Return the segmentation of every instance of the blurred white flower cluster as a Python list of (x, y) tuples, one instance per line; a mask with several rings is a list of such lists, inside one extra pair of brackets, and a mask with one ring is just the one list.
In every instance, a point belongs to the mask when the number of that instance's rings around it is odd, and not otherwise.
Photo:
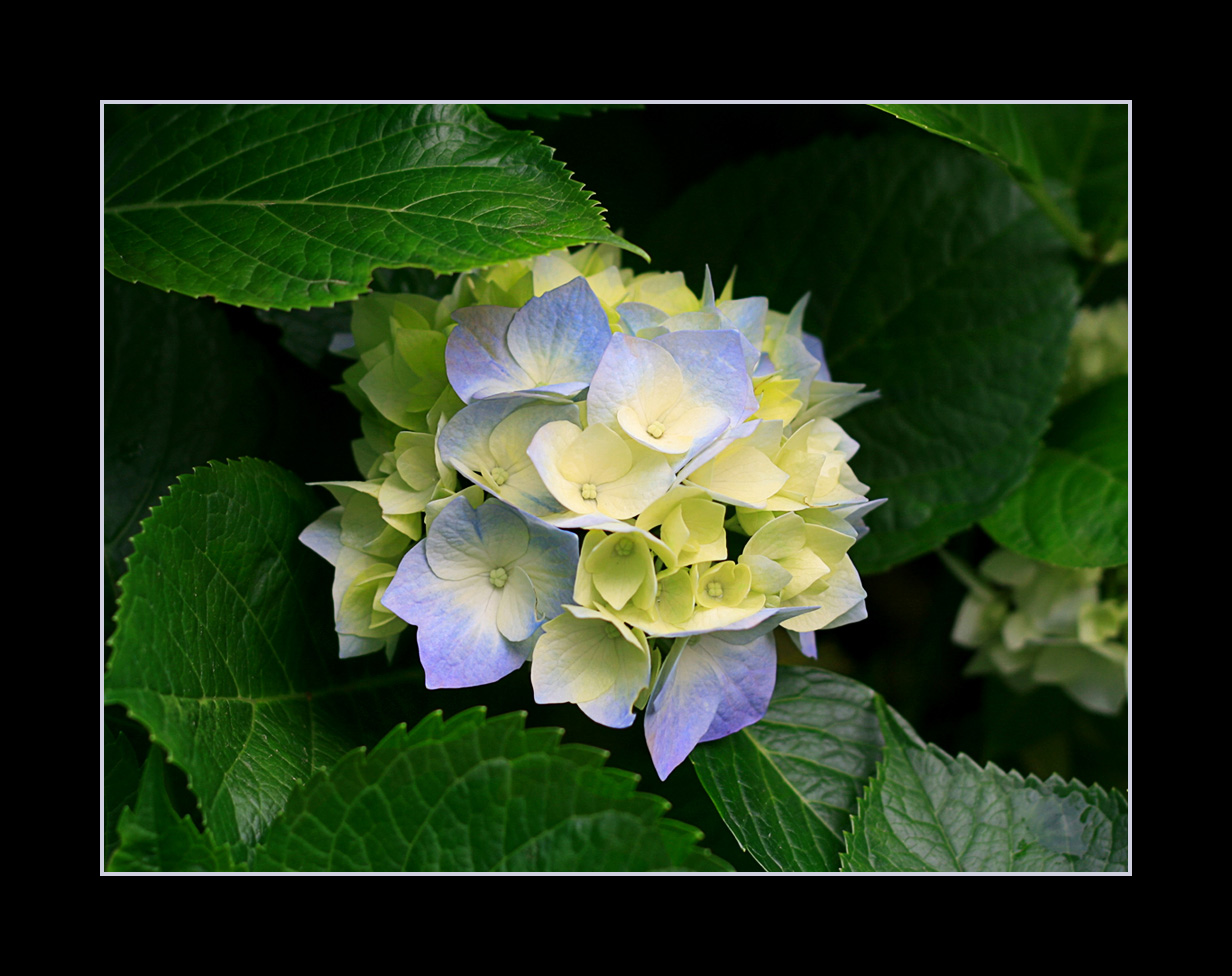
[(1012, 688), (1023, 693), (1041, 685), (1058, 685), (1076, 702), (1097, 713), (1116, 714), (1126, 699), (1128, 606), (1126, 566), (1112, 569), (1070, 569), (1048, 565), (1002, 548), (985, 559), (975, 573), (947, 552), (946, 561), (971, 590), (961, 606), (951, 635), (955, 643), (978, 651), (965, 670), (968, 675), (999, 673)]
[(775, 682), (775, 627), (787, 628), (806, 654), (816, 654), (811, 631), (863, 619), (865, 594), (848, 551), (864, 531), (862, 516), (874, 506), (849, 464), (858, 447), (835, 419), (875, 394), (831, 380), (819, 341), (803, 332), (804, 299), (788, 315), (771, 311), (765, 298), (734, 299), (731, 281), (717, 296), (708, 275), (699, 297), (678, 274), (635, 274), (618, 266), (618, 250), (591, 246), (460, 275), (451, 295), (375, 294), (356, 302), (344, 391), (361, 412), (364, 436), (354, 447), (363, 480), (328, 483), (339, 504), (306, 530), (301, 538), (335, 566), (335, 617), (343, 657), (393, 649), (400, 630), (413, 623), (428, 687), (464, 687), (495, 681), (529, 661), (537, 702), (575, 702), (598, 723), (624, 728), (645, 708), (647, 741), (663, 778), (699, 743), (726, 735), (763, 717)]
[(1128, 303), (1122, 300), (1096, 308), (1083, 308), (1079, 310), (1070, 337), (1067, 366), (1059, 396), (1061, 404), (1068, 403), (1112, 378), (1127, 374), (1129, 367), (1129, 336)]

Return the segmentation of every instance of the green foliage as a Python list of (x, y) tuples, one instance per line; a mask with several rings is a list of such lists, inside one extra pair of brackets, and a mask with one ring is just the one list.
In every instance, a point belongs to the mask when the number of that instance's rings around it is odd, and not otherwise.
[(1110, 382), (1057, 411), (1030, 479), (1008, 497), (1001, 509), (980, 524), (999, 543), (1033, 559), (1068, 567), (1103, 567), (1120, 565), (1128, 561), (1129, 460), (1128, 455), (1128, 380), (1124, 377)]
[[(350, 312), (338, 303), (374, 288), (446, 295), (453, 282), (432, 275), (589, 241), (621, 242), (554, 151), (613, 207), (614, 222), (656, 255), (655, 271), (683, 270), (696, 285), (708, 263), (718, 289), (738, 264), (737, 295), (766, 295), (782, 311), (811, 291), (805, 327), (823, 338), (832, 375), (882, 392), (841, 422), (862, 445), (855, 468), (884, 504), (851, 554), (867, 580), (869, 620), (827, 634), (828, 655), (861, 681), (814, 668), (782, 668), (766, 720), (697, 751), (660, 788), (727, 860), (749, 865), (737, 842), (769, 870), (1127, 870), (1126, 799), (1076, 781), (1126, 782), (1126, 720), (1087, 714), (1054, 691), (1021, 698), (989, 680), (982, 713), (949, 636), (962, 587), (919, 555), (978, 523), (1004, 545), (1063, 566), (1113, 566), (1127, 559), (1127, 385), (1119, 380), (1052, 414), (1078, 295), (1075, 268), (1125, 254), (1128, 114), (1124, 106), (886, 106), (916, 125), (978, 150), (986, 159), (862, 106), (664, 106), (567, 118), (602, 106), (489, 106), (550, 138), (504, 129), (475, 106), (107, 106), (105, 262), (104, 443), (107, 600), (127, 562), (105, 688), (102, 858), (110, 870), (715, 870), (729, 866), (699, 846), (700, 831), (665, 818), (666, 801), (636, 791), (634, 770), (653, 775), (641, 736), (579, 720), (575, 708), (536, 705), (525, 672), (483, 689), (426, 692), (409, 633), (391, 668), (379, 655), (339, 662), (330, 612), (330, 566), (296, 540), (327, 502), (302, 482), (345, 476), (358, 424), (335, 392), (343, 365), (324, 351)], [(951, 546), (976, 565), (989, 541), (971, 530)], [(1106, 270), (1099, 302), (1123, 296), (1125, 283)], [(165, 290), (286, 313), (222, 309)], [(1025, 776), (966, 758), (965, 752), (1031, 771)], [(882, 702), (869, 683), (888, 696), (920, 733)], [(737, 841), (717, 828), (711, 799)]]
[(165, 787), (165, 756), (161, 749), (152, 748), (145, 763), (135, 807), (124, 810), (119, 819), (119, 847), (108, 863), (108, 870), (131, 872), (161, 872), (234, 871), (238, 869), (227, 847), (215, 843), (209, 831), (200, 832), (189, 817), (181, 817), (174, 808)]
[(692, 758), (702, 783), (739, 842), (768, 870), (821, 871), (849, 870), (1078, 871), (1126, 870), (1127, 811), (1123, 797), (1054, 777), (1044, 780), (977, 766), (964, 755), (955, 760), (934, 745), (928, 745), (870, 689), (856, 681), (814, 668), (780, 668), (774, 699), (764, 720), (733, 735), (695, 749)]
[(1123, 796), (1053, 777), (1045, 781), (1004, 772), (992, 765), (982, 768), (963, 755), (956, 759), (934, 746), (924, 746), (878, 697), (874, 703), (887, 746), (877, 774), (860, 801), (843, 862), (844, 871), (1124, 871), (1128, 869), (1128, 814)]
[(593, 113), (617, 109), (635, 109), (641, 107), (636, 105), (610, 105), (569, 103), (565, 104), (515, 104), (494, 103), (481, 105), (489, 114), (504, 116), (508, 118), (522, 120), (535, 118), (553, 120), (571, 116), (586, 117)]
[(724, 862), (697, 846), (701, 832), (662, 817), (669, 804), (649, 794), (635, 792), (636, 776), (603, 766), (605, 754), (591, 747), (559, 744), (560, 729), (525, 729), (522, 713), (487, 720), (482, 709), (472, 709), (443, 723), (440, 712), (429, 715), (409, 732), (401, 725), (371, 751), (356, 750), (291, 795), (285, 815), (272, 826), (254, 864), (257, 870), (364, 871), (585, 871), (731, 870)]
[(881, 752), (881, 734), (872, 706), (873, 690), (849, 679), (817, 668), (779, 668), (775, 693), (765, 719), (729, 737), (697, 747), (691, 757), (703, 785), (738, 840), (767, 870), (836, 871), (844, 848), (843, 831), (848, 829), (861, 787), (872, 774)]
[(123, 810), (135, 803), (141, 776), (141, 766), (131, 745), (116, 723), (106, 720), (103, 729), (103, 803), (104, 859), (109, 858), (118, 843), (117, 827)]
[(104, 532), (106, 573), (110, 585), (118, 580), (139, 523), (177, 475), (225, 452), (256, 453), (261, 445), (264, 413), (252, 390), (270, 377), (262, 372), (260, 349), (230, 334), (222, 310), (178, 295), (163, 293), (108, 277), (104, 282)]
[(598, 207), (534, 135), (503, 130), (473, 106), (208, 105), (151, 107), (106, 143), (104, 171), (104, 243), (106, 268), (117, 276), (198, 297), (209, 294), (226, 303), (285, 309), (330, 305), (363, 294), (376, 267), (419, 266), (444, 274), (597, 240), (638, 251), (609, 232)]
[(1035, 105), (882, 105), (876, 106), (920, 127), (970, 147), (1000, 162), (1036, 201), (1083, 257), (1111, 260), (1124, 259), (1128, 219), (1128, 107), (1123, 105)]
[(298, 541), (298, 533), (321, 511), (314, 492), (279, 467), (254, 459), (201, 468), (183, 477), (144, 523), (124, 578), (105, 701), (124, 705), (187, 774), (190, 786), (200, 800), (206, 824), (223, 843), (254, 842), (279, 812), (292, 788), (359, 745), (376, 741), (385, 730), (411, 713), (418, 673), (387, 669), (382, 662), (340, 663), (331, 624), (327, 565)]
[(652, 251), (666, 262), (693, 260), (699, 238), (716, 276), (738, 264), (741, 294), (768, 294), (773, 308), (789, 308), (801, 294), (812, 291), (805, 324), (819, 332), (834, 379), (865, 383), (883, 393), (881, 399), (843, 418), (843, 425), (862, 445), (857, 464), (861, 479), (891, 501), (868, 518), (873, 531), (852, 552), (861, 573), (875, 573), (929, 551), (995, 509), (1028, 472), (1061, 379), (1077, 293), (1061, 241), (1031, 201), (989, 163), (933, 140), (869, 139), (861, 143), (831, 141), (727, 170), (683, 196), (648, 241)]

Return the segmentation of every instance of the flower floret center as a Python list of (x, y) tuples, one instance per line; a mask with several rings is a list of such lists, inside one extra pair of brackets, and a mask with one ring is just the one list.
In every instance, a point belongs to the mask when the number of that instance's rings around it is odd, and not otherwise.
[(721, 599), (724, 593), (723, 586), (718, 580), (713, 580), (707, 583), (707, 595), (714, 599)]
[(508, 473), (502, 466), (498, 466), (492, 469), (491, 475), (493, 483), (498, 487), (504, 485), (508, 479)]
[(597, 488), (593, 483), (587, 482), (582, 484), (580, 489), (581, 497), (585, 500), (597, 500)]
[(495, 588), (500, 589), (504, 587), (508, 580), (508, 574), (505, 568), (501, 567), (496, 567), (489, 572), (489, 579), (491, 583)]
[(646, 429), (648, 434), (652, 437), (658, 439), (664, 435), (666, 428), (664, 424), (657, 420), (648, 424)]

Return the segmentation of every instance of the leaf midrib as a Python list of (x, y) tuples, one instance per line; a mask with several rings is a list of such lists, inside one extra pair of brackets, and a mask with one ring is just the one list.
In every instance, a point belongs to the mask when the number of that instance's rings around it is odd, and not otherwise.
[[(416, 199), (402, 207), (397, 208), (350, 202), (319, 201), (309, 198), (294, 200), (269, 199), (253, 200), (218, 199), (173, 201), (153, 201), (104, 207), (104, 214), (119, 214), (136, 211), (153, 210), (175, 210), (204, 206), (224, 206), (264, 208), (268, 206), (297, 206), (371, 210), (382, 213), (406, 213), (411, 208), (436, 198), (467, 194), (486, 193), (490, 191), (467, 188), (436, 193)], [(501, 195), (511, 197), (521, 197), (534, 201), (554, 202), (557, 198), (547, 195), (530, 193), (525, 191), (501, 189)], [(478, 223), (475, 219), (454, 217), (444, 214), (431, 214), (434, 219), (450, 219), (472, 224)], [(323, 193), (335, 186), (316, 192)]]

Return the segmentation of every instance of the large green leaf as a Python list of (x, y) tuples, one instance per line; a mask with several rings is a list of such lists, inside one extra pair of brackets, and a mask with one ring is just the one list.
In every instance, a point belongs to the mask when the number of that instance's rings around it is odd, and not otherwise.
[(109, 278), (104, 283), (104, 537), (108, 583), (117, 581), (139, 524), (176, 475), (218, 456), (257, 453), (268, 412), (253, 391), (270, 378), (260, 372), (261, 349), (231, 334), (223, 310), (206, 303)]
[(770, 709), (761, 721), (719, 741), (698, 746), (691, 755), (701, 782), (742, 847), (770, 871), (836, 871), (859, 793), (881, 754), (881, 733), (872, 706), (874, 692), (856, 681), (821, 669), (780, 667)]
[(165, 754), (155, 746), (150, 751), (145, 764), (135, 805), (123, 811), (119, 821), (120, 845), (108, 862), (108, 870), (126, 872), (163, 872), (232, 871), (238, 869), (226, 845), (217, 844), (208, 830), (203, 834), (188, 817), (179, 816), (165, 789)]
[(656, 256), (695, 275), (707, 261), (720, 281), (738, 263), (737, 295), (769, 295), (772, 307), (785, 311), (805, 292), (812, 292), (805, 325), (820, 333), (835, 380), (868, 383), (882, 398), (842, 418), (842, 424), (863, 446), (852, 464), (858, 476), (889, 501), (868, 518), (872, 531), (851, 553), (861, 572), (878, 572), (935, 548), (951, 535), (994, 511), (1028, 473), (1060, 384), (1077, 291), (1063, 242), (1026, 195), (988, 161), (936, 139), (872, 139), (861, 142), (825, 140), (801, 151), (728, 169), (681, 198), (647, 237)]
[(1034, 559), (1069, 567), (1102, 567), (1120, 565), (1128, 561), (1128, 380), (1120, 377), (1058, 410), (1032, 475), (995, 513), (980, 524), (1002, 545)]
[(1126, 237), (1128, 222), (1128, 106), (1107, 104), (1035, 105), (880, 105), (876, 106), (922, 128), (968, 146), (1002, 163), (1035, 199), (1067, 238), (1085, 257), (1102, 258)]
[(442, 722), (440, 712), (430, 715), (412, 730), (396, 729), (371, 751), (357, 750), (292, 794), (284, 817), (273, 825), (254, 862), (257, 870), (340, 871), (585, 871), (730, 870), (725, 863), (697, 846), (701, 831), (662, 817), (669, 804), (656, 796), (635, 791), (637, 776), (603, 766), (606, 753), (591, 747), (559, 744), (560, 729), (523, 729), (525, 713), (515, 713), (488, 720), (479, 707)]
[(1123, 796), (1053, 777), (1045, 781), (1003, 772), (995, 766), (981, 768), (966, 756), (951, 757), (935, 746), (919, 743), (878, 697), (875, 705), (885, 739), (885, 755), (859, 805), (842, 868), (857, 871), (1124, 871), (1128, 869), (1128, 810)]
[(642, 253), (610, 232), (591, 196), (531, 133), (506, 131), (473, 105), (208, 105), (150, 107), (106, 144), (104, 168), (104, 244), (106, 269), (123, 278), (198, 297), (208, 294), (228, 303), (287, 309), (331, 305), (364, 293), (375, 267), (419, 266), (444, 274), (593, 241), (609, 242)]
[(382, 658), (339, 661), (331, 614), (328, 565), (297, 540), (298, 533), (321, 512), (314, 492), (278, 466), (251, 459), (203, 468), (183, 477), (144, 523), (124, 578), (110, 665), (105, 684), (106, 701), (125, 705), (184, 772), (201, 803), (206, 824), (223, 843), (253, 843), (281, 810), (292, 789), (357, 746), (376, 742), (386, 729), (414, 714), (413, 690), (422, 680), (417, 670), (390, 669)]

